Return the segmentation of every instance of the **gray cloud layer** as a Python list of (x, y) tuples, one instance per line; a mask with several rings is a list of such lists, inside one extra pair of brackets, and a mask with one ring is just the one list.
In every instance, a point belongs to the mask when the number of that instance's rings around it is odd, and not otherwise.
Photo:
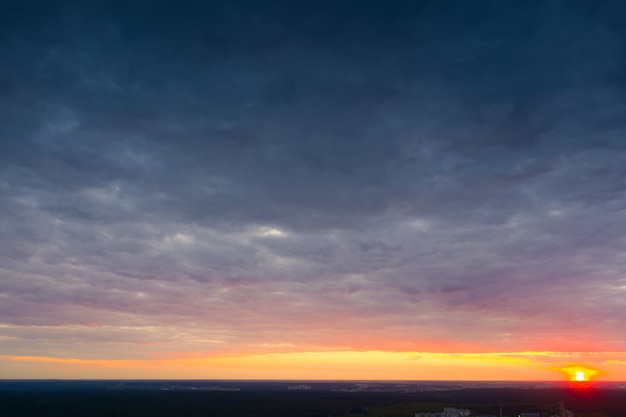
[(625, 11), (621, 2), (395, 2), (391, 5), (380, 2), (208, 2), (15, 2), (3, 2), (0, 26), (0, 306), (3, 353), (93, 356), (96, 345), (112, 357), (137, 357), (149, 352), (188, 351), (261, 350), (266, 343), (283, 343), (302, 350), (328, 347), (370, 349), (625, 350), (626, 340), (620, 333), (626, 324), (626, 148)]

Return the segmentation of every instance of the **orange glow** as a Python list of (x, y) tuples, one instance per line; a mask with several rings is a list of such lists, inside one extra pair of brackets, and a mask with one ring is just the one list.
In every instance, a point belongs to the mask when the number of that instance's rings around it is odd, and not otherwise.
[(0, 378), (12, 378), (125, 379), (251, 379), (366, 380), (517, 380), (552, 381), (555, 370), (577, 386), (583, 387), (590, 382), (606, 376), (613, 380), (626, 380), (626, 361), (621, 359), (625, 354), (610, 353), (608, 360), (596, 354), (595, 359), (582, 364), (562, 361), (576, 357), (592, 359), (589, 354), (564, 352), (447, 353), (425, 352), (346, 351), (307, 352), (235, 353), (209, 356), (201, 354), (184, 353), (149, 359), (106, 359), (0, 355)]
[(466, 353), (450, 354), (426, 352), (342, 351), (320, 352), (303, 352), (260, 354), (244, 354), (219, 356), (173, 357), (157, 359), (125, 360), (79, 359), (23, 356), (0, 356), (0, 368), (31, 378), (36, 371), (37, 377), (58, 377), (59, 373), (65, 378), (96, 378), (237, 379), (303, 379), (318, 380), (322, 379), (363, 380), (484, 380), (510, 379), (519, 380), (548, 379), (548, 375), (525, 356), (532, 353), (500, 354), (488, 353), (484, 354)]
[(144, 360), (125, 360), (103, 359), (86, 359), (64, 358), (59, 358), (35, 356), (5, 356), (0, 358), (4, 358), (12, 361), (40, 363), (49, 363), (67, 365), (78, 365), (83, 367), (87, 366), (94, 367), (119, 368), (130, 368), (135, 369), (142, 368), (146, 369), (158, 364), (156, 361)]

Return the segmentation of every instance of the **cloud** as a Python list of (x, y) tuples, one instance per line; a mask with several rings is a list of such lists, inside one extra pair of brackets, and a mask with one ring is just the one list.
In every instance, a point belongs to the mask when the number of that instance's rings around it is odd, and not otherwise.
[(263, 8), (253, 2), (182, 3), (175, 7), (160, 1), (148, 17), (137, 4), (92, 2), (75, 7), (72, 2), (40, 6), (37, 13), (16, 4), (10, 7), (12, 24), (2, 25), (0, 88), (0, 259), (0, 317), (7, 333), (6, 354), (77, 356), (95, 352), (121, 359), (171, 351), (260, 351), (278, 345), (300, 350), (330, 349), (432, 351), (622, 351), (626, 345), (619, 331), (625, 323), (623, 266), (626, 159), (623, 143), (623, 63), (617, 58), (625, 40), (616, 2), (592, 8), (577, 2), (517, 6), (462, 2), (445, 10), (435, 3), (386, 5), (367, 1), (355, 8), (323, 2), (305, 7), (280, 2)]

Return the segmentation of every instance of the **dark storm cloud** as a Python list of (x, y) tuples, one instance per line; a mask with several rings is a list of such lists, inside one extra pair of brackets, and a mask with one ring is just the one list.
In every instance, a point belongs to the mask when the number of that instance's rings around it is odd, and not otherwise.
[(0, 235), (0, 314), (11, 332), (13, 352), (32, 339), (32, 354), (40, 354), (63, 334), (63, 326), (99, 326), (103, 332), (74, 328), (67, 337), (115, 343), (127, 336), (123, 325), (139, 329), (128, 343), (154, 342), (180, 332), (178, 350), (212, 349), (203, 340), (244, 350), (281, 340), (300, 346), (376, 348), (377, 336), (417, 351), (428, 336), (479, 345), (485, 343), (503, 348), (559, 349), (557, 344), (542, 346), (542, 337), (560, 328), (570, 348), (591, 337), (619, 350), (626, 342), (614, 334), (624, 323), (624, 267), (626, 191), (624, 22), (626, 8), (619, 2), (344, 2), (67, 2), (4, 2), (0, 16)]

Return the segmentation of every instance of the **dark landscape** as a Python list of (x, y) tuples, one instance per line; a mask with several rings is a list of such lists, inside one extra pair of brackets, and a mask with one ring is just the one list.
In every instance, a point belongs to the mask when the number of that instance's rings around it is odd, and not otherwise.
[(86, 416), (189, 416), (328, 417), (367, 416), (412, 417), (418, 412), (440, 412), (446, 407), (469, 409), (472, 416), (496, 416), (513, 417), (525, 413), (539, 413), (540, 417), (561, 416), (560, 403), (576, 417), (618, 417), (626, 415), (626, 391), (623, 383), (602, 383), (570, 385), (560, 383), (480, 382), (377, 382), (212, 381), (70, 381), (63, 380), (30, 381), (5, 380), (0, 382), (0, 416)]

